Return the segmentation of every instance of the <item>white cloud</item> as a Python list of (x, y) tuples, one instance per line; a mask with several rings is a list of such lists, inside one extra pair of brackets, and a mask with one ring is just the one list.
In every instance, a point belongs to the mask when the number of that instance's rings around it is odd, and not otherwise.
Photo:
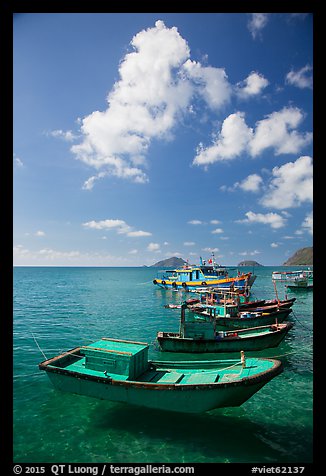
[(280, 245), (278, 243), (272, 242), (270, 246), (273, 248), (276, 248)]
[(33, 265), (38, 266), (68, 266), (72, 265), (81, 266), (126, 266), (128, 263), (128, 257), (124, 256), (121, 257), (108, 254), (93, 252), (81, 252), (77, 250), (65, 251), (48, 248), (32, 251), (26, 248), (22, 245), (16, 245), (13, 249), (13, 258), (15, 266), (21, 266), (25, 265), (29, 266)]
[(310, 212), (305, 218), (302, 224), (302, 228), (303, 230), (308, 232), (309, 234), (313, 235), (313, 212)]
[(203, 251), (212, 252), (210, 253), (214, 252), (214, 253), (219, 251), (219, 249), (217, 248), (206, 247), (201, 250)]
[(197, 87), (197, 92), (201, 94), (208, 105), (212, 109), (218, 109), (227, 102), (229, 101), (232, 93), (232, 89), (229, 83), (224, 69), (209, 66), (205, 67), (198, 62), (187, 60), (183, 66), (185, 72), (188, 77), (193, 80)]
[(97, 174), (88, 178), (84, 183), (82, 188), (86, 190), (92, 190), (96, 181), (108, 175), (109, 174), (105, 172), (101, 172)]
[(280, 167), (274, 167), (272, 170), (272, 178), (267, 192), (261, 200), (261, 204), (266, 207), (270, 207), (278, 209), (285, 209), (299, 206), (305, 202), (313, 202), (313, 165), (312, 158), (308, 156), (301, 156), (294, 162), (289, 162)]
[(220, 234), (224, 233), (223, 229), (221, 228), (217, 228), (210, 233), (215, 234)]
[(24, 166), (24, 165), (22, 161), (19, 157), (14, 157), (14, 162), (15, 166), (19, 168), (23, 168)]
[(223, 122), (220, 132), (214, 140), (211, 146), (205, 147), (201, 143), (197, 149), (197, 154), (193, 161), (194, 165), (206, 165), (221, 161), (232, 160), (244, 153), (248, 153), (250, 156), (255, 157), (269, 148), (274, 148), (274, 155), (287, 154), (293, 154), (298, 152), (312, 141), (312, 133), (304, 133), (302, 134), (295, 130), (303, 120), (303, 113), (297, 108), (292, 107), (286, 108), (272, 113), (265, 118), (257, 122), (255, 130), (248, 127), (245, 121), (245, 114), (239, 111), (228, 116)]
[(108, 219), (104, 220), (97, 221), (93, 220), (82, 224), (85, 228), (100, 230), (108, 230), (115, 229), (118, 234), (124, 234), (130, 237), (136, 237), (151, 236), (152, 233), (139, 230), (137, 231), (135, 230), (123, 220), (117, 219)]
[(149, 243), (148, 247), (147, 248), (148, 252), (149, 251), (159, 252), (160, 250), (160, 245), (157, 243)]
[(185, 246), (194, 246), (195, 244), (195, 242), (187, 242), (187, 241), (182, 244)]
[(210, 223), (216, 225), (216, 224), (220, 224), (221, 222), (220, 221), (216, 219), (212, 219), (211, 221), (210, 219)]
[(312, 139), (312, 134), (310, 133), (301, 134), (294, 129), (299, 126), (303, 119), (303, 114), (298, 108), (292, 107), (287, 108), (285, 106), (282, 110), (272, 113), (262, 120), (257, 123), (255, 133), (250, 143), (250, 152), (253, 157), (257, 156), (266, 149), (271, 147), (274, 148), (275, 155), (297, 153), (301, 150), (301, 148), (310, 143)]
[(188, 224), (195, 225), (200, 225), (205, 223), (200, 220), (197, 220), (195, 219), (193, 220), (188, 221)]
[(308, 88), (312, 89), (313, 87), (313, 78), (311, 73), (313, 68), (309, 65), (307, 65), (297, 71), (291, 70), (286, 76), (286, 83), (297, 87), (301, 89)]
[(228, 116), (224, 121), (222, 125), (221, 131), (213, 142), (212, 146), (205, 148), (201, 143), (197, 149), (197, 154), (193, 162), (196, 165), (207, 165), (218, 161), (234, 159), (242, 153), (247, 147), (252, 137), (253, 131), (245, 124), (244, 113), (238, 112)]
[(269, 82), (264, 76), (256, 72), (252, 72), (244, 81), (237, 84), (235, 90), (236, 94), (241, 98), (245, 99), (250, 97), (259, 95), (262, 91), (262, 90), (268, 86)]
[(276, 213), (269, 213), (265, 214), (259, 213), (255, 213), (251, 211), (250, 211), (246, 213), (245, 214), (247, 218), (242, 220), (238, 220), (235, 222), (242, 223), (246, 223), (250, 224), (257, 223), (266, 224), (271, 226), (271, 228), (276, 229), (283, 227), (286, 223), (286, 219), (284, 218), (280, 215)]
[(243, 182), (238, 183), (239, 188), (240, 188), (245, 191), (255, 192), (259, 192), (261, 186), (263, 182), (263, 179), (257, 174), (251, 174), (242, 181)]
[(61, 138), (66, 141), (71, 142), (78, 138), (80, 136), (75, 135), (71, 130), (67, 131), (64, 131), (60, 129), (58, 130), (54, 130), (47, 133), (47, 135), (49, 135), (53, 137), (56, 137)]
[(39, 230), (35, 232), (35, 236), (39, 237), (43, 237), (45, 236), (45, 232), (41, 230)]
[(138, 250), (137, 249), (133, 249), (129, 251), (129, 254), (137, 254), (138, 252)]
[(138, 237), (151, 236), (152, 234), (152, 233), (140, 230), (136, 231), (131, 231), (126, 234), (130, 237)]
[(240, 252), (238, 254), (241, 256), (254, 256), (261, 253), (260, 251), (256, 250), (252, 251), (248, 251)]
[(248, 28), (253, 38), (253, 39), (260, 38), (261, 38), (261, 33), (263, 29), (266, 25), (268, 21), (268, 14), (264, 13), (252, 13), (251, 16), (250, 20), (248, 22)]
[(126, 54), (120, 65), (119, 72), (120, 78), (114, 85), (108, 96), (108, 108), (104, 111), (95, 111), (82, 120), (81, 128), (84, 138), (82, 142), (71, 149), (79, 160), (97, 169), (102, 169), (108, 174), (142, 183), (149, 180), (143, 168), (146, 164), (145, 157), (152, 138), (167, 138), (170, 132), (175, 125), (181, 112), (185, 111), (193, 94), (193, 86), (185, 76), (178, 73), (190, 54), (188, 44), (180, 35), (176, 27), (167, 28), (162, 21), (156, 21), (155, 27), (139, 32), (131, 41), (132, 52)]

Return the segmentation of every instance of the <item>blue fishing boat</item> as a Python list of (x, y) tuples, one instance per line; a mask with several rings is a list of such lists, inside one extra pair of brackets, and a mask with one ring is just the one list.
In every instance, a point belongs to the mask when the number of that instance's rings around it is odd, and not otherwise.
[(244, 273), (238, 272), (233, 276), (231, 276), (227, 267), (217, 265), (213, 257), (208, 260), (208, 264), (201, 259), (201, 264), (197, 266), (187, 264), (180, 268), (176, 269), (170, 269), (158, 272), (157, 277), (153, 280), (153, 284), (165, 289), (183, 289), (186, 291), (191, 291), (199, 288), (216, 287), (221, 287), (227, 289), (233, 289), (250, 290), (256, 278), (252, 272)]
[(282, 363), (278, 360), (267, 358), (246, 358), (242, 351), (240, 359), (189, 361), (158, 361), (148, 360), (148, 351), (149, 347), (147, 343), (103, 338), (86, 346), (78, 347), (40, 363), (38, 368), (45, 371), (56, 389), (64, 391), (96, 398), (163, 410), (190, 413), (198, 413), (224, 407), (239, 406), (246, 401), (273, 378), (282, 372)]

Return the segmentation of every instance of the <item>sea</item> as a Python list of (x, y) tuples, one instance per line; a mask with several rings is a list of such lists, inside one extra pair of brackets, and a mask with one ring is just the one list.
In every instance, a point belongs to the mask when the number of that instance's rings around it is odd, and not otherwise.
[[(153, 284), (159, 268), (150, 267), (14, 267), (13, 274), (13, 458), (15, 463), (180, 463), (219, 463), (304, 464), (313, 463), (313, 291), (288, 291), (288, 297), (297, 297), (288, 320), (295, 324), (279, 347), (257, 352), (247, 352), (246, 356), (275, 357), (283, 362), (284, 371), (266, 385), (241, 406), (218, 409), (201, 414), (188, 414), (151, 409), (61, 392), (53, 387), (45, 372), (38, 369), (39, 362), (77, 346), (88, 344), (103, 337), (141, 341), (149, 343), (149, 357), (156, 360), (238, 358), (239, 354), (177, 354), (160, 352), (155, 339), (158, 331), (178, 331), (180, 310), (165, 308), (166, 304), (178, 304), (194, 295), (181, 291), (163, 290)], [(253, 299), (284, 299), (286, 290), (280, 283), (274, 288), (271, 277), (272, 271), (297, 269), (299, 267), (260, 267), (240, 269), (252, 272), (257, 276), (252, 289)]]

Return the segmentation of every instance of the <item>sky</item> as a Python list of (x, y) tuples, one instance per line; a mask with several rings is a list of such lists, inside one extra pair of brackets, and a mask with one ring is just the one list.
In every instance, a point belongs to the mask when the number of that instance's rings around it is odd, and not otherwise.
[(17, 266), (147, 266), (175, 255), (196, 264), (214, 254), (218, 264), (233, 266), (244, 260), (254, 260), (265, 266), (281, 265), (300, 248), (313, 245), (313, 16), (307, 13), (24, 13), (13, 15), (13, 264)]

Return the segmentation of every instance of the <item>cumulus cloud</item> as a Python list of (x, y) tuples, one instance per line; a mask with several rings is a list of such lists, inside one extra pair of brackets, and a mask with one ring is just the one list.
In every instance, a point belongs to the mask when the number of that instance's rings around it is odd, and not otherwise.
[(45, 232), (41, 230), (39, 230), (35, 232), (35, 236), (38, 237), (43, 237), (45, 236)]
[(196, 165), (206, 165), (211, 164), (217, 161), (230, 160), (235, 158), (241, 154), (247, 147), (252, 138), (253, 130), (246, 125), (245, 120), (244, 113), (240, 112), (235, 113), (230, 115), (223, 121), (221, 131), (213, 142), (212, 146), (205, 148), (201, 142), (197, 149), (197, 154), (193, 162)]
[[(135, 35), (130, 43), (131, 50), (121, 60), (118, 73), (119, 77), (111, 89), (107, 97), (107, 108), (102, 111), (95, 111), (79, 120), (81, 136), (81, 141), (72, 146), (71, 150), (77, 159), (95, 169), (97, 173), (88, 178), (83, 185), (84, 190), (91, 190), (98, 179), (111, 175), (138, 183), (145, 183), (149, 181), (147, 173), (147, 153), (153, 139), (171, 139), (175, 128), (181, 121), (184, 114), (193, 114), (194, 109), (191, 101), (196, 98), (201, 98), (206, 106), (214, 111), (224, 106), (234, 94), (234, 90), (228, 79), (225, 69), (211, 66), (204, 66), (199, 62), (191, 60), (189, 46), (176, 27), (169, 28), (159, 19), (154, 27), (143, 30)], [(245, 96), (257, 94), (264, 86), (267, 80), (257, 73), (251, 73), (241, 89)], [(56, 130), (50, 134), (70, 141), (77, 138), (69, 131)]]
[(256, 250), (252, 251), (248, 251), (240, 252), (238, 254), (241, 256), (254, 256), (261, 253), (260, 251)]
[(313, 68), (309, 65), (307, 65), (297, 71), (291, 70), (286, 76), (286, 83), (297, 87), (301, 89), (307, 88), (312, 89), (313, 85), (313, 78), (311, 73)]
[(84, 183), (82, 188), (85, 190), (92, 190), (96, 181), (108, 175), (109, 174), (105, 172), (101, 172), (97, 174), (88, 178)]
[(204, 222), (200, 220), (195, 219), (193, 220), (188, 221), (188, 224), (195, 225), (199, 225), (204, 224)]
[(301, 226), (302, 226), (303, 231), (307, 231), (309, 234), (313, 235), (313, 212), (312, 212), (308, 214), (307, 214)]
[(297, 207), (306, 202), (313, 202), (313, 162), (311, 157), (307, 156), (301, 156), (294, 162), (289, 162), (280, 167), (274, 167), (272, 170), (272, 177), (267, 192), (261, 200), (261, 204), (266, 207), (270, 207), (278, 209), (283, 209)]
[(157, 243), (149, 243), (149, 244), (147, 248), (148, 251), (156, 252), (160, 252), (160, 245)]
[(224, 230), (221, 228), (217, 228), (215, 229), (210, 233), (215, 234), (220, 234), (224, 233)]
[(71, 130), (65, 131), (58, 129), (59, 130), (54, 130), (47, 133), (47, 135), (49, 135), (53, 137), (60, 138), (68, 142), (71, 142), (78, 138), (79, 136), (74, 134)]
[(86, 228), (100, 230), (110, 230), (114, 229), (118, 234), (124, 234), (130, 237), (138, 237), (151, 236), (152, 233), (140, 230), (135, 230), (123, 220), (117, 219), (108, 219), (104, 220), (97, 221), (93, 220), (82, 224)]
[(245, 191), (255, 192), (259, 192), (263, 181), (262, 177), (261, 177), (257, 174), (251, 174), (238, 184), (239, 188), (240, 188)]
[(187, 43), (180, 35), (176, 27), (167, 28), (162, 21), (156, 21), (155, 27), (139, 32), (131, 41), (132, 52), (126, 54), (119, 67), (120, 78), (114, 85), (107, 98), (108, 108), (104, 111), (95, 111), (82, 120), (81, 129), (84, 138), (80, 144), (73, 146), (71, 150), (76, 154), (76, 158), (97, 169), (103, 169), (109, 174), (141, 183), (149, 180), (143, 169), (146, 164), (145, 157), (152, 138), (166, 138), (175, 124), (180, 113), (185, 110), (193, 93), (192, 86), (184, 76), (178, 73), (191, 54)]
[(197, 149), (197, 154), (193, 161), (194, 165), (208, 165), (220, 161), (226, 161), (234, 159), (244, 152), (248, 153), (252, 158), (257, 156), (269, 148), (274, 148), (274, 155), (298, 153), (301, 149), (312, 141), (312, 133), (299, 133), (296, 129), (303, 120), (303, 113), (297, 108), (292, 107), (286, 108), (272, 113), (265, 118), (257, 122), (255, 130), (251, 129), (245, 122), (245, 114), (239, 111), (230, 115), (224, 120), (220, 132), (213, 141), (211, 146), (205, 147), (201, 143)]
[(256, 72), (252, 72), (245, 80), (237, 84), (235, 90), (236, 94), (241, 98), (245, 99), (250, 97), (259, 95), (263, 89), (268, 86), (269, 82), (264, 76)]
[(302, 134), (295, 130), (303, 120), (304, 115), (298, 108), (292, 107), (284, 107), (282, 110), (272, 113), (262, 120), (257, 123), (255, 133), (252, 140), (249, 145), (251, 155), (255, 157), (268, 148), (274, 148), (275, 155), (297, 153), (305, 146), (311, 142), (312, 138), (312, 133), (304, 133)]
[(14, 157), (14, 163), (17, 168), (23, 168), (24, 166), (23, 161), (18, 157)]
[(15, 265), (30, 265), (35, 264), (43, 266), (65, 266), (69, 265), (86, 266), (120, 266), (128, 264), (128, 258), (125, 256), (120, 257), (96, 252), (81, 252), (77, 250), (66, 251), (49, 248), (41, 248), (43, 249), (33, 251), (26, 248), (22, 245), (16, 245), (13, 249), (13, 257)]
[(286, 219), (280, 215), (276, 213), (269, 213), (265, 214), (259, 213), (255, 213), (251, 211), (250, 211), (246, 213), (245, 212), (246, 218), (242, 220), (238, 220), (235, 222), (241, 223), (252, 224), (257, 223), (266, 224), (271, 226), (271, 228), (276, 229), (283, 227), (286, 223)]
[(247, 25), (250, 32), (253, 38), (253, 39), (260, 38), (261, 38), (261, 33), (263, 29), (264, 29), (268, 22), (268, 14), (264, 13), (252, 13)]
[(183, 67), (186, 76), (193, 80), (193, 81), (197, 87), (197, 93), (202, 95), (202, 96), (211, 109), (218, 109), (230, 99), (232, 92), (231, 84), (229, 84), (225, 70), (222, 68), (210, 67), (212, 66), (204, 67), (198, 62), (187, 60)]

